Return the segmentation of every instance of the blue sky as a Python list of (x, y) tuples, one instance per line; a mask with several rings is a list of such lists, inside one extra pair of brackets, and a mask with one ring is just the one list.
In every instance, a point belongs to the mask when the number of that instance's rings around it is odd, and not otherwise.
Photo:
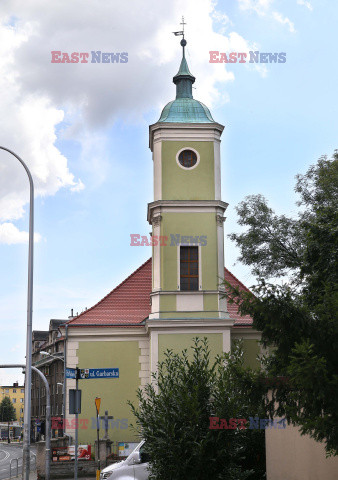
[[(31, 167), (37, 188), (35, 228), (37, 235), (35, 246), (34, 304), (33, 329), (47, 329), (50, 318), (67, 318), (72, 307), (76, 313), (93, 305), (151, 255), (150, 247), (130, 247), (130, 233), (146, 234), (151, 230), (146, 220), (146, 205), (152, 198), (152, 162), (148, 142), (148, 125), (157, 121), (164, 105), (174, 98), (175, 88), (171, 79), (177, 72), (180, 60), (179, 38), (171, 34), (178, 29), (181, 15), (186, 16), (187, 58), (191, 72), (197, 77), (193, 96), (209, 106), (215, 120), (225, 125), (222, 144), (222, 196), (229, 204), (225, 226), (226, 233), (238, 230), (234, 208), (247, 194), (261, 193), (268, 198), (271, 206), (279, 213), (295, 215), (294, 175), (303, 172), (323, 154), (331, 155), (337, 146), (337, 68), (336, 56), (338, 7), (330, 1), (233, 0), (229, 1), (190, 0), (170, 3), (131, 0), (122, 6), (119, 2), (61, 1), (41, 10), (41, 0), (1, 2), (0, 67), (1, 144), (15, 150)], [(0, 362), (24, 362), (25, 345), (27, 268), (28, 188), (24, 173), (12, 158), (0, 153)], [(128, 51), (128, 64), (51, 64), (51, 50), (69, 52), (99, 50), (109, 52)], [(209, 50), (224, 52), (258, 50), (262, 52), (286, 52), (286, 64), (209, 64)], [(238, 251), (225, 239), (226, 266), (249, 287), (254, 281), (248, 269), (236, 262)], [(19, 373), (0, 372), (0, 384), (22, 378)]]

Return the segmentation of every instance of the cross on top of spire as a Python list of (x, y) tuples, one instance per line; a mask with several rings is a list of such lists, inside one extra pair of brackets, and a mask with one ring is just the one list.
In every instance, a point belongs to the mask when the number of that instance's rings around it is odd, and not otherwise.
[(186, 23), (184, 21), (184, 16), (182, 16), (182, 22), (180, 23), (183, 27), (183, 31), (182, 29), (183, 35), (183, 39), (184, 37), (184, 25), (186, 25)]
[(180, 66), (179, 71), (172, 80), (176, 85), (176, 98), (192, 98), (192, 85), (195, 81), (195, 77), (190, 73), (188, 65), (185, 56), (185, 49), (187, 42), (184, 37), (184, 27), (186, 24), (182, 15), (182, 22), (179, 24), (183, 26), (183, 30), (175, 32), (173, 32), (175, 36), (181, 36), (183, 37), (180, 43), (183, 49), (182, 54), (182, 60)]

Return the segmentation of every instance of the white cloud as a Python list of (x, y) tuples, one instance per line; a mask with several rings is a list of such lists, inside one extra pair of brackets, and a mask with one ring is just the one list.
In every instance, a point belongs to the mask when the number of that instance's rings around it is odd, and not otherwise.
[[(11, 245), (12, 244), (16, 244), (27, 243), (29, 238), (29, 233), (24, 231), (20, 231), (17, 227), (11, 223), (6, 222), (1, 224), (0, 225), (0, 243)], [(34, 241), (37, 242), (41, 240), (40, 234), (34, 232)]]
[(273, 0), (238, 0), (239, 5), (242, 10), (250, 10), (254, 11), (259, 15), (265, 15), (267, 12)]
[[(33, 34), (33, 22), (30, 26), (26, 24), (17, 29), (9, 25), (0, 25), (0, 43), (2, 47), (0, 57), (0, 63), (2, 74), (0, 78), (0, 110), (7, 113), (1, 116), (0, 124), (2, 145), (14, 151), (19, 155), (28, 166), (33, 176), (36, 194), (42, 196), (55, 194), (62, 187), (71, 187), (75, 188), (78, 184), (67, 167), (67, 160), (55, 146), (56, 137), (55, 128), (63, 119), (63, 111), (52, 105), (48, 97), (34, 93), (23, 93), (23, 86), (20, 80), (20, 75), (14, 60), (16, 54), (25, 44)], [(25, 203), (29, 200), (28, 178), (18, 160), (9, 153), (0, 150), (0, 220), (4, 221), (17, 219), (23, 216)], [(25, 232), (13, 231), (13, 225), (4, 224), (1, 229), (3, 241), (7, 243), (20, 243), (24, 241)]]
[(313, 10), (313, 6), (312, 5), (309, 1), (303, 0), (297, 0), (297, 4), (303, 6), (304, 6), (309, 9), (308, 10), (312, 11)]
[(229, 27), (233, 25), (233, 24), (230, 19), (227, 15), (217, 10), (213, 10), (212, 17), (215, 22), (219, 25), (219, 33), (223, 35), (224, 35), (229, 28)]
[[(260, 16), (268, 16), (274, 19), (283, 25), (287, 25), (291, 33), (295, 33), (295, 28), (293, 22), (288, 18), (279, 12), (271, 11), (271, 6), (274, 0), (238, 0), (239, 6), (241, 10), (254, 11)], [(298, 3), (303, 2), (303, 4), (308, 3), (303, 0), (298, 0)]]
[[(191, 67), (197, 77), (196, 85), (206, 101), (218, 103), (218, 91), (209, 95), (205, 87), (221, 81), (231, 81), (233, 77), (224, 65), (210, 70), (205, 67), (212, 44), (220, 50), (229, 38), (213, 31), (212, 17), (224, 25), (230, 22), (226, 15), (216, 10), (213, 0), (187, 0), (184, 5), (178, 0), (166, 4), (155, 0), (147, 0), (147, 8), (137, 0), (131, 0), (126, 4), (99, 0), (93, 5), (91, 1), (75, 0), (70, 3), (64, 0), (54, 3), (43, 9), (41, 0), (32, 0), (28, 3), (21, 0), (11, 0), (11, 13), (20, 18), (16, 30), (30, 31), (15, 52), (17, 82), (25, 95), (42, 97), (49, 100), (49, 108), (56, 108), (55, 115), (62, 109), (65, 113), (65, 121), (76, 121), (79, 133), (82, 126), (93, 129), (104, 127), (116, 118), (127, 120), (143, 119), (141, 115), (157, 103), (161, 105), (174, 96), (174, 87), (170, 80), (178, 67), (180, 56), (179, 38), (173, 36), (171, 31), (178, 30), (182, 13), (188, 23), (186, 28)], [(105, 52), (128, 52), (129, 63), (121, 64), (51, 64), (51, 52), (55, 50), (70, 53), (74, 51), (87, 52), (98, 50)], [(244, 40), (238, 33), (236, 39)]]
[[(209, 50), (231, 51), (246, 51), (250, 49), (245, 39), (235, 31), (225, 35), (223, 30), (231, 25), (229, 18), (217, 10), (213, 0), (188, 0), (183, 4), (178, 0), (166, 3), (155, 0), (147, 0), (147, 7), (138, 0), (131, 0), (127, 3), (81, 0), (50, 2), (46, 9), (43, 0), (13, 0), (9, 3), (0, 2), (0, 15), (4, 20), (0, 27), (0, 66), (2, 73), (0, 80), (0, 110), (7, 113), (0, 119), (1, 143), (19, 154), (28, 165), (34, 178), (36, 196), (54, 195), (62, 187), (78, 193), (84, 188), (82, 181), (75, 178), (69, 167), (67, 159), (59, 149), (57, 141), (60, 137), (75, 140), (80, 144), (79, 158), (88, 163), (105, 165), (108, 154), (101, 149), (95, 155), (92, 163), (88, 157), (88, 138), (96, 139), (105, 135), (105, 128), (117, 119), (128, 122), (143, 121), (144, 114), (155, 107), (161, 108), (174, 97), (175, 88), (171, 81), (178, 68), (181, 52), (178, 38), (171, 33), (178, 29), (182, 13), (187, 20), (187, 56), (192, 73), (197, 77), (193, 96), (212, 107), (229, 101), (225, 83), (235, 80), (225, 64), (209, 64)], [(0, 222), (12, 222), (22, 217), (29, 197), (27, 177), (21, 166), (9, 154), (0, 151)], [(121, 64), (61, 64), (51, 63), (51, 53), (54, 49), (64, 52), (90, 52), (95, 49), (104, 52), (128, 52), (129, 63)], [(213, 18), (222, 26), (220, 33), (213, 32)], [(269, 4), (269, 0), (260, 0), (256, 3), (262, 8)], [(104, 177), (104, 167), (99, 174)]]
[(85, 187), (82, 181), (80, 179), (72, 188), (71, 186), (71, 191), (74, 192), (78, 192), (84, 189)]
[(290, 21), (290, 19), (284, 16), (278, 12), (272, 12), (272, 14), (273, 18), (283, 25), (287, 25), (288, 26), (291, 33), (293, 33), (295, 32), (295, 28), (293, 22)]

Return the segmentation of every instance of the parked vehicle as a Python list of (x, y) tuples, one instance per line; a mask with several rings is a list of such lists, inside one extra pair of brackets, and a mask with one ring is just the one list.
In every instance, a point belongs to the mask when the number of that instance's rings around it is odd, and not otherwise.
[(144, 451), (144, 447), (145, 441), (143, 440), (133, 451), (125, 460), (115, 463), (103, 469), (100, 476), (100, 480), (148, 480), (149, 473), (148, 472), (148, 464), (149, 460), (148, 455)]

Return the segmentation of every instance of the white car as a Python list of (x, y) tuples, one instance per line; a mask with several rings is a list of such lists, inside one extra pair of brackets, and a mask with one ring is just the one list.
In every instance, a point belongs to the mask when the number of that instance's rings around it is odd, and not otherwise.
[(148, 480), (149, 473), (148, 470), (148, 455), (144, 451), (143, 446), (145, 442), (144, 439), (133, 451), (125, 460), (115, 463), (109, 466), (102, 470), (100, 476), (100, 480)]

